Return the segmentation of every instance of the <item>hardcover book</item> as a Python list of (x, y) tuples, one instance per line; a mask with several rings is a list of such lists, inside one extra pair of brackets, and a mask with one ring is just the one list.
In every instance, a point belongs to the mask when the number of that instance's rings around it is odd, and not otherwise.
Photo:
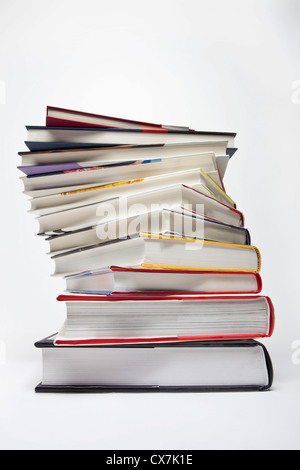
[(151, 129), (155, 130), (160, 129), (168, 129), (189, 130), (189, 127), (177, 126), (171, 126), (165, 125), (126, 119), (122, 118), (107, 116), (62, 108), (47, 106), (46, 115), (46, 125), (48, 126), (91, 127), (105, 127), (128, 128), (132, 128)]
[(131, 266), (140, 266), (148, 268), (196, 270), (212, 271), (216, 270), (225, 271), (243, 271), (256, 273), (260, 271), (261, 263), (261, 256), (257, 247), (250, 245), (238, 245), (195, 239), (189, 239), (168, 235), (147, 234), (142, 233), (137, 236), (119, 240), (112, 240), (96, 245), (80, 248), (52, 256), (52, 259), (55, 263), (55, 276), (64, 277), (95, 269), (103, 268), (110, 265)]
[(137, 294), (142, 295), (146, 293), (156, 295), (166, 294), (187, 295), (194, 293), (200, 295), (206, 294), (210, 295), (215, 294), (256, 294), (260, 292), (262, 288), (261, 276), (257, 273), (235, 272), (215, 271), (175, 270), (148, 268), (125, 268), (117, 266), (111, 266), (111, 267), (83, 273), (65, 278), (66, 282), (66, 291), (70, 293), (116, 295), (128, 293), (130, 295)]
[(120, 344), (193, 341), (198, 340), (243, 339), (268, 337), (272, 335), (274, 323), (274, 310), (270, 299), (265, 296), (210, 296), (167, 294), (149, 295), (148, 293), (133, 295), (85, 295), (67, 294), (59, 296), (58, 300), (66, 303), (67, 317), (54, 342), (55, 346), (66, 345), (77, 345)]
[(265, 391), (271, 387), (273, 380), (273, 370), (270, 357), (264, 345), (254, 340), (234, 341), (190, 342), (175, 344), (155, 344), (115, 346), (79, 347), (55, 347), (53, 342), (55, 336), (36, 343), (36, 347), (42, 350), (43, 356), (43, 376), (42, 381), (36, 388), (36, 392), (41, 393), (133, 393), (186, 392)]

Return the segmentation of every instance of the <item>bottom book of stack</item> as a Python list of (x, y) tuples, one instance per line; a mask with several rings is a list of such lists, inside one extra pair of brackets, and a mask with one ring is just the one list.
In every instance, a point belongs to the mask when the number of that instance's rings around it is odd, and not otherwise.
[(58, 347), (54, 345), (55, 335), (36, 343), (36, 347), (41, 348), (43, 352), (43, 380), (36, 388), (36, 392), (73, 393), (143, 392), (203, 392), (226, 391), (261, 391), (269, 389), (272, 385), (273, 375), (271, 361), (265, 346), (255, 340), (198, 341), (173, 343), (130, 344), (108, 345), (62, 346)]

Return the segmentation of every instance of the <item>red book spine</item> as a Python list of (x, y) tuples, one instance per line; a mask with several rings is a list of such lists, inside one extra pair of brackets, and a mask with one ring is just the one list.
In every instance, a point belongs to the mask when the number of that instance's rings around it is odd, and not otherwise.
[[(95, 124), (91, 124), (79, 121), (66, 120), (64, 119), (51, 117), (47, 116), (46, 121), (46, 126), (51, 127), (74, 127), (85, 128), (83, 127), (89, 128), (93, 127), (94, 128), (103, 128), (108, 126), (99, 125)], [(113, 127), (117, 127), (115, 126), (110, 126)]]
[(138, 338), (122, 339), (118, 338), (108, 339), (97, 339), (75, 340), (56, 340), (54, 345), (61, 346), (80, 346), (103, 345), (111, 345), (134, 344), (169, 343), (185, 342), (198, 341), (208, 341), (239, 340), (269, 337), (271, 334), (262, 334), (258, 335), (252, 334), (239, 334), (233, 335), (213, 335), (191, 336), (168, 337), (154, 338)]
[(159, 293), (159, 295), (153, 296), (149, 295), (149, 292), (140, 292), (138, 296), (136, 292), (131, 296), (124, 296), (123, 294), (119, 296), (99, 295), (73, 295), (63, 294), (57, 297), (58, 302), (59, 301), (120, 301), (137, 300), (141, 301), (162, 300), (206, 300), (248, 300), (264, 298), (266, 299), (270, 307), (271, 312), (273, 310), (272, 306), (271, 301), (268, 297), (264, 296), (256, 295), (241, 295), (237, 296), (229, 295), (207, 296), (202, 293), (199, 295), (194, 295), (187, 291), (185, 296), (177, 293), (173, 295), (164, 295), (163, 293)]

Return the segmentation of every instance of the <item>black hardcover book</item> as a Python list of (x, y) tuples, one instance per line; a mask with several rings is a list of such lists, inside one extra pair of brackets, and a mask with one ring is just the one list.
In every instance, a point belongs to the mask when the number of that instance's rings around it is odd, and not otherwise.
[(43, 351), (43, 380), (35, 389), (37, 393), (67, 393), (152, 392), (200, 392), (245, 391), (261, 391), (270, 389), (273, 381), (273, 372), (271, 360), (264, 345), (254, 340), (185, 342), (179, 343), (88, 346), (54, 346), (55, 335), (34, 344)]

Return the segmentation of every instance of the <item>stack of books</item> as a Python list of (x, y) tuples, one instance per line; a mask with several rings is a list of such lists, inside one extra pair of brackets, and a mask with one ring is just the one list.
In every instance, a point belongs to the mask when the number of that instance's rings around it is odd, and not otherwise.
[(224, 178), (228, 163), (236, 151), (235, 133), (196, 131), (187, 127), (161, 125), (48, 107), (45, 126), (28, 126), (27, 152), (19, 152), (23, 163), (18, 167), (23, 173), (24, 193), (30, 197), (31, 213), (37, 217), (40, 235), (46, 238), (55, 269), (53, 275), (65, 279), (65, 291), (57, 300), (66, 304), (66, 320), (58, 333), (36, 343), (43, 352), (43, 379), (36, 388), (37, 392), (176, 391), (265, 390), (270, 388), (273, 380), (272, 365), (267, 349), (257, 339), (271, 336), (274, 323), (274, 311), (270, 298), (261, 294), (262, 284), (260, 273), (261, 260), (258, 248), (252, 245), (243, 214), (225, 191)]

